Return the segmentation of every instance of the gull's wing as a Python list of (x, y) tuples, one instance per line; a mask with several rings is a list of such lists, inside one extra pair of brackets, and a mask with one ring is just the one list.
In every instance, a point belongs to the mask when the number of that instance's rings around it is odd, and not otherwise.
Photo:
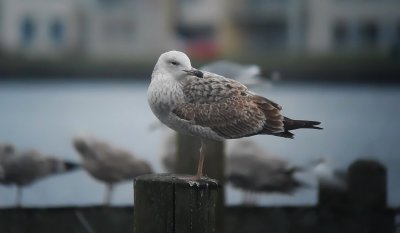
[(107, 143), (98, 141), (99, 148), (95, 148), (97, 152), (98, 158), (97, 162), (100, 163), (103, 169), (103, 173), (109, 173), (103, 175), (112, 177), (116, 180), (122, 180), (127, 179), (143, 174), (151, 173), (151, 170), (148, 164), (145, 162), (136, 158), (132, 153), (123, 149), (113, 147)]
[(243, 96), (248, 95), (249, 91), (248, 91), (247, 87), (236, 81), (231, 79), (224, 78), (223, 76), (217, 75), (213, 73), (203, 71), (203, 78), (199, 78), (194, 76), (190, 76), (182, 82), (182, 89), (185, 95), (187, 102), (194, 103), (213, 103), (219, 101), (219, 100), (237, 96)]
[(173, 111), (178, 117), (189, 121), (196, 125), (210, 128), (224, 138), (236, 138), (258, 134), (272, 134), (284, 131), (283, 117), (280, 113), (281, 107), (277, 104), (263, 97), (256, 95), (248, 90), (245, 86), (240, 83), (209, 72), (204, 72), (203, 78), (191, 76), (186, 80), (182, 82), (182, 89), (186, 98), (186, 102), (177, 106)]

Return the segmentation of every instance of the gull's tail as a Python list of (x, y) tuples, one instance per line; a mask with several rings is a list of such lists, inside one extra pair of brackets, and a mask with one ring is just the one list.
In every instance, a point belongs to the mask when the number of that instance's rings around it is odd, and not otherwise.
[(65, 161), (63, 161), (65, 171), (72, 171), (78, 169), (82, 168), (81, 167), (81, 165), (77, 163), (73, 162)]
[(293, 138), (294, 136), (294, 134), (289, 131), (303, 128), (315, 129), (319, 129), (321, 130), (323, 128), (316, 126), (321, 124), (320, 123), (320, 122), (315, 121), (301, 120), (293, 120), (289, 118), (285, 117), (284, 118), (284, 129), (285, 131), (274, 135), (288, 138)]
[(315, 125), (320, 125), (320, 122), (315, 121), (299, 120), (293, 120), (289, 118), (285, 117), (284, 120), (284, 126), (285, 130), (293, 130), (303, 128), (322, 129), (322, 128), (317, 126)]

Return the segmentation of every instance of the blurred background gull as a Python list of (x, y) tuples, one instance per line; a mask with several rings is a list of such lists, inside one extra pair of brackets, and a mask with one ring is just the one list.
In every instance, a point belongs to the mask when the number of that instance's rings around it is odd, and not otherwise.
[(104, 197), (104, 205), (111, 205), (112, 193), (114, 184), (133, 180), (137, 176), (152, 173), (152, 169), (148, 163), (135, 157), (129, 152), (125, 150), (111, 146), (107, 142), (101, 141), (91, 136), (80, 136), (74, 138), (73, 145), (83, 160), (83, 166), (89, 174), (99, 181), (106, 183), (106, 191)]
[[(283, 160), (301, 167), (321, 155), (327, 155), (320, 167), (320, 177), (338, 174), (335, 170), (343, 170), (347, 177), (346, 169), (356, 160), (367, 157), (377, 161), (387, 170), (385, 205), (394, 208), (400, 208), (400, 187), (397, 180), (400, 175), (400, 163), (398, 138), (400, 110), (397, 106), (400, 98), (400, 1), (348, 0), (153, 0), (0, 0), (0, 143), (9, 142), (12, 146), (5, 149), (17, 153), (32, 148), (54, 155), (61, 161), (80, 161), (80, 155), (71, 143), (77, 132), (89, 132), (110, 145), (119, 145), (127, 151), (133, 151), (146, 161), (155, 173), (164, 172), (161, 155), (177, 153), (169, 141), (165, 142), (165, 131), (149, 131), (149, 126), (156, 120), (147, 105), (146, 92), (154, 66), (160, 54), (170, 50), (180, 50), (190, 56), (193, 68), (206, 68), (215, 62), (223, 63), (223, 69), (214, 71), (231, 77), (230, 69), (248, 70), (258, 78), (249, 82), (249, 89), (283, 105), (283, 113), (300, 119), (314, 118), (323, 123), (324, 130), (319, 133), (299, 131), (294, 140), (257, 136), (251, 139), (263, 149)], [(44, 180), (24, 188), (23, 207), (48, 207), (94, 205), (103, 205), (104, 184), (95, 181), (83, 169), (60, 176)], [(319, 203), (318, 188), (299, 189), (292, 195), (271, 194), (258, 198), (259, 206), (313, 206)], [(113, 190), (112, 205), (133, 206), (132, 184), (126, 181)], [(15, 187), (0, 185), (0, 209), (15, 206)], [(241, 204), (241, 192), (227, 185), (225, 199), (228, 207)], [(7, 168), (0, 161), (0, 173), (7, 173)], [(317, 172), (304, 179), (308, 184)], [(226, 142), (228, 152), (233, 142)]]
[(13, 154), (15, 150), (14, 146), (8, 143), (0, 143), (0, 183), (5, 177), (5, 169), (3, 164), (6, 159)]
[(0, 179), (0, 184), (7, 185), (16, 185), (17, 189), (16, 200), (16, 206), (20, 207), (22, 203), (23, 187), (30, 185), (39, 180), (54, 175), (61, 174), (75, 170), (81, 166), (76, 163), (61, 160), (54, 156), (45, 155), (35, 150), (29, 150), (16, 153), (11, 145), (4, 144), (0, 146), (1, 153), (0, 158), (0, 165), (3, 171), (2, 176)]
[(302, 188), (309, 188), (310, 186), (300, 179), (296, 177), (296, 173), (301, 172), (305, 172), (306, 168), (292, 165), (286, 160), (280, 158), (280, 157), (269, 154), (250, 139), (241, 139), (233, 142), (235, 142), (227, 153), (226, 166), (226, 178), (228, 183), (243, 191), (243, 202), (249, 204), (256, 204), (258, 200), (249, 199), (248, 194), (255, 193), (265, 194), (278, 193), (289, 195), (293, 195), (296, 190)]
[(222, 76), (231, 78), (238, 81), (247, 86), (254, 86), (258, 84), (262, 84), (262, 82), (267, 80), (262, 80), (261, 72), (261, 68), (257, 65), (243, 65), (233, 62), (224, 60), (220, 60), (206, 65), (201, 67), (200, 66), (200, 70), (208, 71), (209, 72), (218, 74)]

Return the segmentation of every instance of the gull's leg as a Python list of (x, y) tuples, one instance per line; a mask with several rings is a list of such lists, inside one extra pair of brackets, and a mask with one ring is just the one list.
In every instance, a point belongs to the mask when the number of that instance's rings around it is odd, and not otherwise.
[(198, 164), (197, 174), (196, 177), (197, 179), (201, 179), (201, 178), (203, 175), (203, 165), (205, 157), (204, 151), (205, 149), (205, 144), (202, 138), (201, 143), (200, 152), (200, 156)]
[(253, 206), (257, 206), (257, 193), (252, 191), (249, 192), (250, 196), (248, 197), (250, 197), (249, 204)]
[(243, 190), (242, 193), (242, 205), (249, 206), (250, 206), (250, 191), (246, 190)]
[(22, 195), (22, 187), (18, 185), (17, 186), (17, 190), (16, 203), (16, 207), (19, 208), (21, 207)]
[(111, 198), (113, 186), (111, 183), (108, 183), (106, 186), (106, 190), (104, 198), (104, 204), (105, 206), (109, 206), (111, 202)]
[(241, 194), (242, 198), (241, 202), (242, 200), (242, 205), (248, 204), (247, 203), (247, 191), (245, 190), (240, 191), (243, 192)]

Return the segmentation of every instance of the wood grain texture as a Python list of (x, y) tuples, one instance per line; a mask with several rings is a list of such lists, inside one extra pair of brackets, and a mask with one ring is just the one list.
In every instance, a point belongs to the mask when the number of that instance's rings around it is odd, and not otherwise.
[(196, 181), (192, 181), (190, 176), (182, 175), (157, 174), (155, 175), (147, 175), (141, 176), (135, 179), (134, 233), (209, 233), (216, 232), (215, 227), (215, 211), (218, 191), (220, 187), (216, 181), (212, 179), (206, 178)]

